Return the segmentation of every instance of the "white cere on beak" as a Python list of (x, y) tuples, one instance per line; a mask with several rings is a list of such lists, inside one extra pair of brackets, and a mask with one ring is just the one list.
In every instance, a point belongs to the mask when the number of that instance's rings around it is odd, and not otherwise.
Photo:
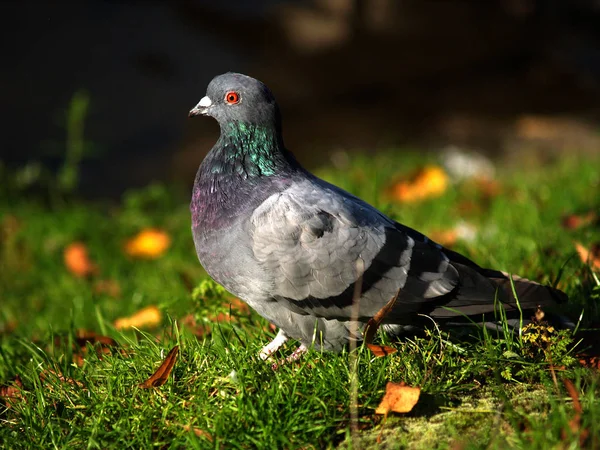
[(207, 96), (205, 96), (199, 101), (198, 106), (201, 107), (208, 107), (212, 105), (212, 103), (211, 99)]

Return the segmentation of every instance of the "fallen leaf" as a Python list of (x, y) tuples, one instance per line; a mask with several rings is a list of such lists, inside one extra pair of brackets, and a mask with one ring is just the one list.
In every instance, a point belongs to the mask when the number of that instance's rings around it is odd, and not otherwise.
[(435, 242), (445, 247), (449, 248), (455, 245), (458, 239), (458, 233), (456, 229), (450, 229), (448, 230), (438, 230), (428, 233), (429, 238)]
[[(94, 349), (98, 357), (102, 359), (102, 355), (110, 353), (112, 347), (118, 347), (118, 343), (113, 339), (107, 336), (100, 335), (92, 331), (82, 329), (78, 329), (72, 343), (72, 357), (74, 362), (79, 366), (83, 366), (85, 359), (88, 355), (88, 344), (90, 344)], [(55, 337), (54, 342), (54, 347), (60, 347), (62, 342), (66, 341), (66, 337)]]
[(131, 316), (117, 319), (114, 323), (115, 328), (119, 330), (127, 329), (133, 327), (140, 328), (157, 326), (162, 321), (162, 315), (160, 311), (156, 306), (152, 305), (142, 309), (132, 315)]
[(227, 303), (232, 307), (230, 308), (237, 310), (241, 313), (246, 314), (250, 314), (250, 309), (247, 303), (240, 299), (235, 297), (231, 297)]
[(40, 373), (39, 377), (42, 382), (49, 382), (50, 379), (53, 378), (58, 381), (69, 384), (77, 386), (83, 388), (84, 384), (79, 381), (69, 377), (65, 377), (65, 376), (51, 369), (46, 369)]
[[(589, 429), (581, 429), (581, 420), (583, 411), (577, 390), (570, 379), (563, 379), (563, 382), (567, 391), (573, 402), (574, 416), (569, 422), (569, 428), (573, 434), (578, 434), (580, 446), (583, 448), (589, 435)], [(567, 435), (566, 430), (562, 429), (562, 436), (563, 440), (567, 440)]]
[(113, 338), (106, 336), (98, 334), (92, 331), (88, 331), (84, 329), (78, 329), (76, 332), (76, 343), (81, 347), (85, 347), (89, 343), (93, 345), (99, 344), (105, 346), (117, 346), (118, 344)]
[(592, 368), (598, 370), (600, 370), (600, 357), (598, 356), (592, 356), (583, 354), (581, 355), (577, 355), (580, 364), (585, 367)]
[(400, 291), (398, 291), (392, 299), (377, 312), (373, 318), (369, 319), (366, 326), (364, 336), (363, 338), (366, 344), (371, 344), (376, 334), (379, 327), (383, 321), (386, 316), (390, 313), (394, 306), (397, 300)]
[(406, 413), (411, 411), (418, 401), (421, 391), (419, 387), (410, 387), (402, 383), (398, 383), (388, 382), (386, 386), (386, 392), (375, 412), (377, 414), (384, 414), (386, 415), (391, 411), (399, 413)]
[(593, 268), (600, 270), (600, 244), (593, 244), (589, 250), (581, 244), (576, 241), (574, 244), (582, 262), (589, 265)]
[(64, 264), (71, 273), (79, 277), (84, 277), (98, 273), (98, 267), (90, 260), (87, 248), (82, 242), (75, 242), (68, 245), (65, 249), (63, 254)]
[(151, 377), (144, 382), (138, 386), (145, 389), (153, 387), (158, 387), (164, 385), (168, 379), (170, 375), (178, 356), (179, 346), (174, 346), (171, 350), (166, 357), (161, 365)]
[(192, 431), (197, 437), (203, 437), (207, 439), (207, 440), (211, 442), (214, 440), (213, 439), (212, 435), (208, 432), (199, 428), (195, 427), (191, 427), (190, 425), (184, 425), (183, 427), (184, 431), (188, 432)]
[(392, 198), (401, 202), (412, 202), (438, 196), (445, 192), (449, 183), (449, 178), (445, 171), (440, 166), (427, 166), (414, 173), (405, 180), (398, 181), (390, 187), (389, 192)]
[(17, 402), (22, 400), (23, 396), (22, 392), (23, 384), (18, 374), (11, 382), (10, 384), (4, 386), (0, 386), (0, 399), (3, 400), (6, 407), (10, 407)]
[(384, 357), (397, 352), (398, 351), (396, 348), (388, 346), (379, 345), (371, 344), (367, 344), (367, 346), (376, 357)]
[(169, 247), (171, 242), (170, 236), (164, 231), (157, 229), (149, 228), (141, 231), (135, 236), (128, 240), (125, 246), (125, 252), (132, 257), (152, 259), (157, 258), (164, 254)]
[(466, 222), (462, 222), (450, 229), (435, 231), (429, 233), (429, 238), (435, 242), (440, 244), (445, 247), (452, 247), (459, 240), (466, 242), (473, 242), (476, 238), (478, 234), (477, 228), (471, 224)]
[(589, 211), (588, 213), (579, 215), (575, 214), (570, 214), (563, 217), (561, 221), (563, 228), (570, 230), (574, 230), (590, 225), (595, 222), (598, 218), (597, 214), (593, 211)]
[(202, 323), (198, 323), (194, 314), (187, 314), (182, 320), (181, 318), (181, 323), (190, 329), (191, 332), (197, 337), (202, 337), (210, 334), (211, 330), (210, 325)]

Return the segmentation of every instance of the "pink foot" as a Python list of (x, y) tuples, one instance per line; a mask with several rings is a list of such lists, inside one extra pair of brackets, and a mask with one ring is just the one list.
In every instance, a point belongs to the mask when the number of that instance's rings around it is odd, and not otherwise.
[(278, 333), (274, 339), (261, 349), (259, 356), (262, 360), (266, 360), (274, 353), (289, 339), (283, 330), (279, 329)]
[(284, 364), (293, 362), (298, 360), (299, 359), (307, 352), (308, 348), (303, 344), (302, 344), (289, 356), (282, 361), (283, 362), (278, 362), (273, 364), (272, 367), (273, 370), (277, 370), (280, 366)]

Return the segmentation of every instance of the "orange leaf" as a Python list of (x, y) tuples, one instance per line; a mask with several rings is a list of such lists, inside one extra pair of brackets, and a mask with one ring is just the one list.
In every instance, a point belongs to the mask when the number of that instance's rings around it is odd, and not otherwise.
[(387, 414), (391, 411), (401, 413), (406, 413), (411, 411), (418, 401), (421, 391), (419, 387), (411, 387), (407, 386), (403, 383), (398, 383), (388, 382), (386, 386), (386, 391), (384, 396), (375, 412), (377, 414)]
[[(577, 390), (570, 379), (563, 379), (563, 382), (567, 391), (573, 402), (574, 416), (569, 422), (569, 427), (574, 434), (579, 434), (579, 439), (581, 447), (584, 447), (589, 434), (589, 429), (581, 429), (581, 422), (583, 411)], [(562, 436), (566, 441), (566, 430), (562, 429)]]
[(400, 291), (398, 291), (393, 298), (376, 313), (374, 317), (369, 320), (365, 329), (364, 337), (364, 341), (368, 344), (372, 343), (378, 329), (381, 324), (386, 316), (390, 313), (397, 300)]
[(210, 325), (206, 324), (198, 323), (198, 322), (193, 314), (187, 314), (182, 320), (181, 318), (181, 323), (185, 326), (189, 328), (192, 333), (197, 337), (202, 337), (207, 335), (211, 333), (211, 329)]
[(98, 269), (96, 265), (89, 258), (87, 247), (82, 242), (75, 242), (68, 245), (65, 249), (63, 255), (64, 263), (68, 270), (73, 274), (80, 277), (85, 277), (97, 273)]
[(179, 350), (179, 346), (174, 346), (171, 350), (161, 365), (153, 375), (148, 379), (144, 382), (138, 386), (145, 389), (153, 387), (158, 387), (164, 385), (169, 377), (176, 361), (178, 354)]
[(238, 311), (243, 314), (250, 314), (250, 309), (247, 303), (242, 300), (238, 299), (239, 298), (232, 297), (225, 303), (232, 306), (231, 307), (231, 308)]
[(594, 244), (589, 250), (578, 242), (575, 242), (575, 246), (578, 253), (582, 262), (589, 265), (593, 268), (600, 270), (600, 244)]
[(369, 344), (367, 344), (367, 346), (376, 357), (383, 357), (397, 352), (398, 350), (395, 348), (388, 346)]
[(436, 242), (445, 247), (449, 248), (455, 245), (458, 239), (459, 235), (458, 231), (455, 229), (451, 229), (447, 230), (434, 231), (428, 234), (430, 239)]
[(139, 328), (144, 327), (152, 327), (158, 325), (162, 319), (162, 315), (160, 311), (157, 307), (152, 305), (142, 309), (132, 315), (131, 316), (117, 319), (114, 323), (115, 328), (121, 330), (133, 327)]
[(171, 241), (170, 236), (165, 232), (161, 230), (148, 228), (150, 229), (144, 229), (135, 236), (127, 241), (125, 248), (125, 252), (129, 255), (133, 257), (152, 259), (160, 257), (169, 248)]
[(407, 180), (402, 180), (394, 184), (390, 189), (391, 196), (396, 200), (403, 202), (411, 202), (441, 195), (447, 189), (449, 182), (448, 176), (443, 169), (437, 166), (426, 166), (410, 176)]
[(580, 215), (572, 214), (562, 217), (562, 225), (565, 229), (574, 230), (586, 226), (590, 225), (598, 219), (597, 214), (593, 211)]

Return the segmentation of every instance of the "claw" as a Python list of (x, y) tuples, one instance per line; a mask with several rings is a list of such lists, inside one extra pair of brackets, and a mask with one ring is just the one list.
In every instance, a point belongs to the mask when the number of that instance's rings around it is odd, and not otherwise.
[(291, 363), (300, 359), (303, 354), (307, 352), (308, 348), (303, 344), (302, 344), (289, 356), (284, 359), (283, 361), (274, 363), (272, 365), (272, 369), (274, 370), (278, 370), (278, 368), (287, 363)]
[(262, 360), (266, 360), (274, 353), (289, 339), (283, 330), (280, 329), (277, 334), (275, 338), (261, 349), (259, 356)]

